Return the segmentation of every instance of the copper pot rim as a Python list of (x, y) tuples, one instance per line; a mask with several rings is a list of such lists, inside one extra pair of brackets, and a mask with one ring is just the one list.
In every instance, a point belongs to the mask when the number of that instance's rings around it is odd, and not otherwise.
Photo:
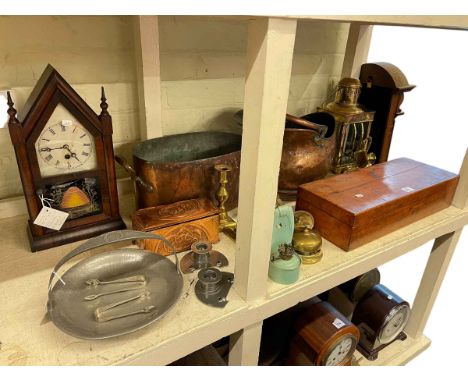
[[(198, 164), (202, 165), (206, 162), (212, 162), (215, 160), (219, 160), (227, 156), (235, 155), (239, 154), (240, 156), (242, 141), (242, 136), (243, 135), (229, 132), (213, 131), (200, 131), (196, 132), (191, 132), (178, 134), (168, 135), (162, 137), (158, 137), (147, 140), (142, 141), (137, 143), (133, 148), (132, 153), (134, 160), (141, 162), (150, 166), (154, 166), (163, 167), (167, 165), (171, 166), (172, 168), (181, 166), (194, 165)], [(138, 147), (141, 147), (149, 142), (163, 139), (163, 138), (186, 135), (212, 135), (212, 134), (229, 136), (234, 137), (241, 137), (241, 141), (239, 143), (240, 147), (238, 149), (215, 156), (210, 156), (206, 158), (202, 158), (193, 160), (181, 161), (170, 161), (148, 160), (143, 158), (136, 153)]]
[[(216, 161), (229, 160), (228, 157), (236, 158), (238, 153), (239, 159), (240, 157), (241, 150), (237, 150), (235, 151), (217, 156), (195, 160), (182, 162), (169, 162), (147, 161), (137, 157), (134, 157), (134, 159), (139, 161), (148, 166), (161, 168), (170, 167), (172, 170), (177, 169), (180, 167), (185, 167), (189, 166), (193, 167), (198, 165), (202, 166), (206, 164), (212, 164), (214, 170), (214, 165)], [(229, 164), (233, 165), (230, 160)]]
[[(315, 132), (306, 128), (290, 127), (285, 127), (285, 134), (287, 130), (288, 131), (298, 131), (307, 132), (313, 134)], [(330, 136), (322, 138), (320, 138), (320, 142), (323, 141), (327, 141), (331, 140), (334, 135), (334, 131)]]

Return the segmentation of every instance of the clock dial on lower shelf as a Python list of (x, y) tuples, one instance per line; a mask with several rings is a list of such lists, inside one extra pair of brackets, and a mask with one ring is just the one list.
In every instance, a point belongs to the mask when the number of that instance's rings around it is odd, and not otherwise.
[(409, 307), (405, 305), (398, 306), (389, 313), (388, 320), (384, 325), (380, 333), (379, 337), (379, 341), (383, 344), (389, 343), (395, 339), (404, 328), (409, 318)]
[(336, 366), (342, 364), (345, 360), (349, 360), (353, 353), (356, 347), (356, 338), (351, 335), (347, 335), (342, 338), (331, 348), (329, 353), (323, 361), (322, 363), (326, 366)]

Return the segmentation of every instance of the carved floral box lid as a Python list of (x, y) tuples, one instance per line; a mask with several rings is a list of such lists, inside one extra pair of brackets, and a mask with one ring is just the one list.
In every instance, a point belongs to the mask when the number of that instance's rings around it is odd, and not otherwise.
[(218, 214), (219, 210), (214, 205), (211, 201), (205, 198), (200, 198), (181, 201), (170, 204), (153, 207), (144, 208), (137, 211), (131, 216), (133, 229), (144, 231), (151, 231), (162, 228), (200, 219)]

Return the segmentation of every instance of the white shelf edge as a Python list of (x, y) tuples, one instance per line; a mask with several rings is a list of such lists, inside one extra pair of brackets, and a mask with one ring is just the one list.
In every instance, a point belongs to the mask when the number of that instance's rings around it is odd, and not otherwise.
[(409, 337), (404, 341), (396, 341), (380, 352), (378, 357), (376, 360), (372, 361), (367, 360), (364, 356), (357, 351), (355, 353), (355, 359), (359, 367), (360, 366), (400, 366), (405, 365), (427, 349), (431, 344), (431, 340), (424, 336), (419, 337), (421, 338), (415, 339)]
[[(403, 236), (393, 243), (378, 247), (366, 253), (361, 253), (356, 260), (352, 259), (344, 262), (337, 268), (314, 274), (301, 279), (294, 284), (280, 288), (269, 294), (266, 301), (276, 300), (280, 300), (293, 294), (297, 294), (297, 302), (303, 301), (308, 296), (313, 296), (321, 293), (348, 280), (385, 263), (421, 246), (431, 240), (461, 228), (468, 223), (468, 210), (460, 210), (460, 213), (453, 217), (446, 218), (446, 220), (430, 226), (425, 225), (420, 229), (413, 232), (409, 231), (408, 236), (413, 236), (409, 239)], [(400, 230), (408, 230), (407, 226)]]
[(303, 20), (322, 22), (355, 23), (374, 25), (412, 27), (419, 27), (445, 29), (468, 30), (468, 16), (464, 15), (267, 15), (236, 16), (193, 16), (202, 19), (209, 17), (211, 18), (235, 21), (241, 21), (245, 22), (252, 19), (265, 18), (279, 18)]
[[(259, 322), (296, 304), (323, 292), (362, 273), (363, 268), (369, 270), (403, 254), (421, 245), (430, 240), (459, 228), (468, 223), (468, 211), (460, 210), (460, 214), (419, 233), (409, 241), (400, 240), (395, 246), (390, 245), (382, 248), (370, 257), (366, 257), (357, 262), (336, 270), (322, 274), (312, 279), (307, 279), (283, 288), (276, 294), (250, 304), (246, 303), (245, 308), (221, 317), (214, 322), (208, 322), (180, 337), (171, 339), (154, 347), (143, 355), (136, 354), (120, 363), (128, 365), (136, 365), (155, 364), (153, 360), (158, 359), (157, 365), (171, 363), (174, 359), (166, 355), (177, 353), (182, 357), (225, 336), (229, 335), (241, 329)], [(231, 259), (234, 255), (228, 254)]]

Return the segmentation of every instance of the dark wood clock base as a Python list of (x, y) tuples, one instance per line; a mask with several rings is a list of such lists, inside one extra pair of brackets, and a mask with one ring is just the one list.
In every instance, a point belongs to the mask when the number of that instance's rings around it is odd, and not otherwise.
[(379, 351), (390, 345), (394, 342), (398, 340), (399, 340), (403, 341), (407, 339), (407, 335), (403, 332), (401, 332), (394, 340), (387, 344), (385, 344), (381, 345), (374, 349), (370, 350), (367, 349), (363, 347), (359, 344), (357, 346), (357, 350), (366, 358), (371, 361), (377, 360)]
[(126, 229), (126, 225), (120, 217), (112, 219), (110, 218), (101, 222), (97, 222), (87, 225), (76, 227), (76, 229), (69, 229), (65, 232), (62, 233), (55, 231), (45, 235), (39, 236), (33, 236), (31, 228), (32, 223), (28, 220), (28, 226), (27, 230), (31, 248), (31, 251), (34, 252), (43, 250), (73, 242), (90, 238), (111, 231), (123, 229)]

